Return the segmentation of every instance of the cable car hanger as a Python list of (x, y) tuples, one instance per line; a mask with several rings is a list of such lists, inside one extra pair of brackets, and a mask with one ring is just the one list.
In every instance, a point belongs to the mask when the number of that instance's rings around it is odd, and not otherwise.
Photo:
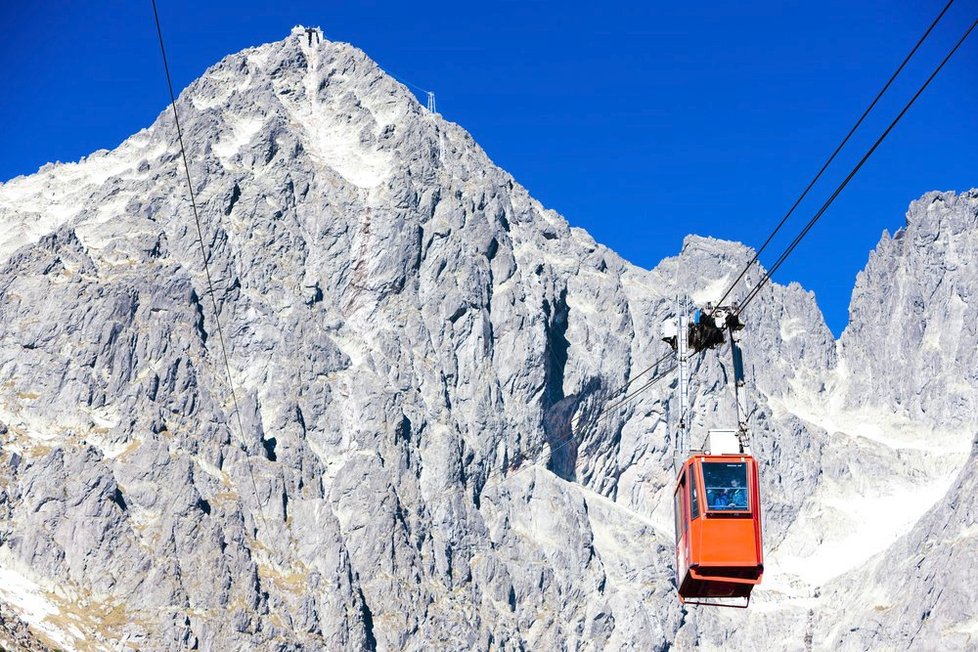
[[(663, 324), (663, 339), (675, 353), (679, 375), (676, 395), (679, 403), (673, 463), (676, 474), (674, 497), (676, 536), (676, 584), (680, 602), (686, 604), (747, 608), (751, 592), (763, 577), (762, 516), (757, 462), (752, 455), (748, 424), (740, 334), (744, 327), (738, 316), (739, 306), (706, 306), (703, 311), (695, 310), (687, 297), (678, 301), (676, 318)], [(729, 339), (733, 368), (732, 386), (736, 408), (736, 429), (710, 429), (699, 448), (693, 449), (690, 444), (691, 415), (689, 394), (690, 356), (722, 346)]]

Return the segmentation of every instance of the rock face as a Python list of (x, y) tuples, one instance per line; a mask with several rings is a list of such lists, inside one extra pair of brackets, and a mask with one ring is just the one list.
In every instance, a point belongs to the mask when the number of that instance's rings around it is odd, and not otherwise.
[[(976, 640), (974, 579), (955, 571), (975, 558), (974, 439), (978, 393), (975, 318), (978, 194), (931, 194), (912, 206), (906, 230), (882, 241), (856, 286), (848, 331), (835, 343), (811, 295), (796, 285), (767, 287), (750, 307), (744, 345), (753, 371), (755, 451), (762, 460), (768, 576), (747, 614), (681, 609), (672, 582), (670, 380), (605, 413), (615, 391), (667, 352), (658, 332), (680, 293), (715, 301), (752, 253), (738, 244), (690, 236), (679, 255), (648, 271), (634, 267), (541, 205), (484, 154), (465, 131), (420, 107), (410, 93), (349, 44), (310, 41), (298, 27), (288, 39), (226, 57), (182, 93), (178, 103), (204, 235), (201, 252), (169, 112), (116, 149), (0, 184), (0, 602), (52, 646), (103, 649), (664, 649), (674, 645), (854, 648), (920, 644), (967, 646)], [(724, 385), (726, 360), (710, 354), (694, 363), (694, 432), (731, 423), (732, 401)]]
[[(978, 257), (978, 220), (974, 194), (957, 196), (951, 193), (932, 193), (910, 207), (906, 226), (891, 237), (885, 234), (856, 283), (850, 315), (852, 323), (840, 341), (851, 368), (869, 372), (853, 375), (845, 401), (856, 406), (866, 395), (878, 395), (889, 410), (918, 421), (956, 425), (974, 423), (978, 374), (975, 343), (978, 339), (978, 276), (967, 269)], [(875, 354), (882, 349), (903, 362), (898, 372), (886, 363), (888, 357)], [(960, 372), (953, 375), (942, 373), (950, 368)], [(877, 341), (878, 348), (866, 345)]]

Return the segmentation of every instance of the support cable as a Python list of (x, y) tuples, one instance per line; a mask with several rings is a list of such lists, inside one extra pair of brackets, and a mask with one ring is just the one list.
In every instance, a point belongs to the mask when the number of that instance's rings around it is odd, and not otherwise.
[(898, 114), (851, 171), (802, 230), (782, 253), (774, 264), (764, 275), (740, 304), (736, 314), (738, 316), (757, 295), (811, 229), (824, 214), (830, 206), (904, 116), (937, 75), (965, 41), (978, 24), (977, 18), (951, 49), (940, 63)]
[[(883, 96), (952, 5), (955, 0), (949, 0), (942, 10), (919, 39), (852, 127), (808, 184), (758, 250), (732, 283), (715, 306), (721, 306), (754, 264), (758, 261), (760, 256), (822, 176), (827, 169), (875, 107)], [(715, 309), (709, 315), (713, 316)]]
[[(207, 253), (203, 238), (203, 230), (197, 206), (182, 134), (171, 77), (168, 65), (156, 0), (151, 0), (170, 99), (190, 198), (204, 267), (205, 275), (214, 312), (214, 317), (224, 365), (226, 372), (242, 445), (244, 445), (244, 429), (238, 402), (233, 382), (225, 340), (219, 317), (219, 309), (210, 272)], [(264, 527), (268, 528), (254, 475), (250, 463), (247, 463), (259, 511)]]
[(609, 394), (609, 398), (622, 392), (650, 371), (657, 368), (662, 363), (673, 355), (670, 353), (666, 353), (646, 368), (634, 376), (627, 382)]
[[(606, 395), (603, 400), (609, 400), (623, 392), (629, 387), (636, 382), (646, 374), (651, 371), (658, 368), (659, 365), (671, 357), (671, 353), (667, 353), (662, 356), (622, 385), (613, 390)], [(579, 415), (571, 421), (571, 426), (575, 425), (579, 422), (583, 415)]]
[(435, 101), (435, 93), (412, 82), (403, 77), (396, 75), (385, 68), (384, 72), (389, 76), (400, 83), (425, 95), (426, 99), (426, 107), (430, 112), (434, 113), (436, 112)]
[(669, 374), (676, 369), (677, 365), (673, 364), (656, 376), (634, 391), (628, 394), (619, 401), (600, 412), (594, 419), (595, 424), (599, 421), (607, 414), (613, 410), (629, 402), (641, 393), (643, 393), (662, 380)]

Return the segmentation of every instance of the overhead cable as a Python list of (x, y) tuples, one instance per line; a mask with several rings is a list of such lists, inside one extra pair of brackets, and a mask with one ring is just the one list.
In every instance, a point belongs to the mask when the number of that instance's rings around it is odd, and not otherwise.
[(926, 80), (851, 171), (817, 212), (783, 252), (776, 261), (740, 304), (736, 314), (739, 315), (756, 296), (825, 212), (904, 116), (937, 75), (965, 41), (978, 24), (978, 19), (976, 19), (947, 54)]
[[(663, 362), (671, 357), (671, 353), (666, 353), (647, 367), (634, 376), (622, 385), (609, 392), (604, 396), (603, 400), (608, 400), (620, 394), (649, 372), (655, 369)], [(572, 420), (572, 425), (576, 424), (582, 417), (582, 414)]]
[[(206, 248), (203, 239), (203, 230), (197, 206), (182, 134), (171, 77), (169, 69), (157, 7), (156, 0), (151, 0), (169, 94), (177, 132), (178, 141), (197, 232), (197, 236), (203, 261), (203, 265), (214, 312), (214, 319), (235, 413), (241, 440), (244, 445), (244, 430), (239, 406), (234, 387), (227, 349), (219, 317), (219, 311), (209, 266)], [(247, 464), (260, 514), (263, 524), (268, 529), (256, 483), (250, 464)]]
[(827, 169), (875, 107), (883, 96), (952, 5), (955, 0), (949, 0), (942, 10), (933, 21), (870, 103), (795, 201), (751, 259), (728, 288), (715, 306), (721, 306), (754, 264), (758, 261), (760, 256), (822, 176)]

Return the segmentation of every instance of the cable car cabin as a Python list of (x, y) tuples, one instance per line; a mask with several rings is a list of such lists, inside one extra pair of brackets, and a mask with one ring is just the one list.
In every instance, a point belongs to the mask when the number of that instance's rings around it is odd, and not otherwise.
[[(693, 454), (679, 470), (674, 498), (676, 520), (677, 554), (677, 586), (681, 603), (747, 607), (752, 587), (760, 583), (763, 571), (763, 558), (761, 536), (759, 483), (756, 460), (745, 454)], [(735, 598), (736, 605), (722, 600)]]

